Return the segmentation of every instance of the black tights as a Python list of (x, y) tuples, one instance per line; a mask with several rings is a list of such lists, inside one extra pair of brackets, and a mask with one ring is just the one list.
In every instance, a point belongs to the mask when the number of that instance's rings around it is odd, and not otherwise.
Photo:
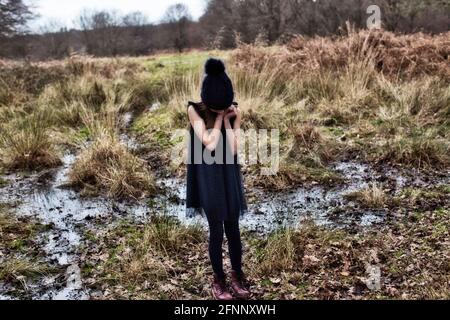
[(209, 253), (214, 273), (223, 278), (225, 275), (223, 267), (223, 261), (222, 248), (224, 237), (224, 230), (227, 237), (230, 257), (232, 268), (234, 272), (241, 273), (242, 271), (242, 246), (239, 225), (239, 221), (223, 222), (213, 221), (209, 221), (210, 236), (209, 241)]

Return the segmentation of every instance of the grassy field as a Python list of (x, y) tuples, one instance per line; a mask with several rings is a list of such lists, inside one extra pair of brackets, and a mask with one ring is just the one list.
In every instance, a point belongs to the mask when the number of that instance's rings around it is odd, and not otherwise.
[[(424, 35), (398, 36), (384, 32), (360, 32), (334, 39), (295, 39), (286, 46), (268, 47), (244, 45), (232, 51), (193, 52), (134, 58), (102, 58), (73, 57), (67, 60), (36, 63), (0, 61), (0, 189), (8, 183), (7, 174), (25, 176), (60, 166), (65, 153), (76, 154), (76, 159), (69, 171), (69, 187), (78, 192), (80, 197), (100, 197), (119, 200), (149, 199), (161, 192), (156, 183), (162, 176), (183, 177), (185, 167), (169, 165), (171, 149), (177, 142), (170, 139), (173, 131), (187, 126), (185, 107), (187, 100), (199, 100), (202, 65), (208, 56), (225, 58), (234, 85), (246, 129), (280, 129), (281, 165), (277, 175), (261, 178), (259, 165), (244, 166), (246, 189), (281, 192), (301, 186), (338, 186), (343, 178), (329, 166), (336, 161), (359, 161), (380, 169), (395, 168), (401, 172), (420, 172), (432, 178), (450, 169), (450, 33), (433, 37)], [(268, 237), (246, 234), (246, 261), (257, 299), (287, 299), (450, 298), (449, 185), (425, 189), (407, 188), (399, 195), (393, 195), (380, 183), (348, 195), (348, 199), (356, 202), (363, 208), (402, 212), (400, 217), (388, 219), (385, 225), (373, 230), (335, 230), (307, 224), (296, 229), (281, 230)], [(186, 227), (170, 219), (154, 219), (146, 224), (126, 222), (86, 237), (82, 264), (86, 287), (102, 293), (97, 298), (207, 298), (209, 268), (206, 253), (206, 234), (197, 227)], [(36, 253), (25, 252), (25, 260), (15, 258), (14, 250), (21, 252), (23, 245), (35, 236), (36, 227), (15, 223), (14, 210), (3, 210), (0, 216), (1, 242), (7, 253), (7, 260), (0, 255), (0, 281), (13, 282), (22, 277), (48, 272), (47, 266), (33, 260)], [(367, 275), (372, 266), (381, 266), (382, 287), (371, 291)], [(121, 139), (124, 134), (137, 142), (137, 148), (129, 148)], [(132, 114), (131, 124), (124, 121), (125, 114)], [(152, 112), (149, 107), (156, 104), (159, 108)]]

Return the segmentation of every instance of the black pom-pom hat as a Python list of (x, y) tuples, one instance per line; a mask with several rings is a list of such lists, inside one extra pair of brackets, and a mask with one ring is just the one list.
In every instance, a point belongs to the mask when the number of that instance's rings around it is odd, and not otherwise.
[(201, 93), (202, 101), (208, 108), (219, 111), (227, 109), (233, 104), (234, 96), (234, 91), (232, 83), (226, 72), (224, 62), (218, 59), (210, 58), (205, 62), (205, 75), (202, 86)]

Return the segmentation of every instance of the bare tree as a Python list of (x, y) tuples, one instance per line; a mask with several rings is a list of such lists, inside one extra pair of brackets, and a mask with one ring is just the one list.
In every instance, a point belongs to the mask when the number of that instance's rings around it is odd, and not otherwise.
[(49, 20), (46, 24), (40, 27), (40, 31), (42, 40), (41, 43), (42, 51), (44, 51), (46, 57), (59, 58), (63, 57), (69, 54), (70, 48), (70, 37), (67, 29), (60, 21), (54, 20)]
[(126, 44), (126, 49), (124, 48), (129, 54), (138, 55), (148, 53), (152, 46), (152, 36), (151, 25), (148, 21), (148, 18), (141, 12), (137, 11), (128, 14), (123, 17), (124, 33), (123, 31), (122, 37), (123, 43)]
[(250, 5), (254, 8), (256, 16), (258, 17), (258, 25), (262, 27), (263, 32), (266, 34), (268, 42), (272, 43), (279, 39), (280, 36), (284, 33), (286, 25), (286, 21), (288, 17), (288, 8), (289, 2), (285, 0), (281, 1), (277, 0), (251, 0)]
[(122, 19), (118, 13), (114, 11), (99, 11), (95, 12), (84, 10), (77, 20), (80, 28), (83, 32), (85, 45), (88, 53), (96, 55), (115, 55), (119, 54), (120, 43), (123, 30), (122, 25)]
[(188, 41), (187, 28), (192, 19), (187, 6), (183, 4), (179, 3), (171, 6), (168, 8), (164, 16), (163, 21), (168, 24), (172, 31), (172, 38), (174, 46), (181, 53), (188, 45)]
[[(243, 36), (247, 36), (250, 32), (249, 21), (250, 23), (250, 12), (248, 12), (247, 20), (242, 19), (238, 16), (240, 12), (245, 13), (245, 9), (251, 10), (249, 2), (245, 1), (240, 2), (233, 0), (209, 0), (207, 5), (205, 14), (201, 17), (200, 22), (205, 35), (205, 39), (212, 44), (214, 42), (214, 47), (225, 48), (229, 48), (235, 46), (235, 41), (234, 37), (235, 31), (239, 28), (239, 24), (241, 23), (245, 32)], [(242, 8), (238, 9), (238, 5), (242, 5)]]
[(147, 16), (146, 16), (141, 12), (137, 11), (128, 14), (123, 17), (123, 23), (125, 26), (140, 27), (144, 26), (149, 24)]

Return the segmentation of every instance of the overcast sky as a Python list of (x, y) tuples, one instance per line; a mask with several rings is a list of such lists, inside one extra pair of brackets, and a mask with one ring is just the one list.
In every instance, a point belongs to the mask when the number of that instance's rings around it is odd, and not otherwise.
[(33, 10), (41, 16), (30, 24), (30, 28), (34, 31), (38, 31), (39, 27), (50, 19), (60, 22), (72, 28), (74, 19), (78, 16), (81, 11), (86, 8), (95, 10), (108, 9), (117, 10), (124, 14), (136, 11), (140, 11), (146, 14), (149, 18), (150, 22), (156, 22), (160, 21), (166, 9), (171, 5), (177, 3), (183, 3), (188, 5), (192, 16), (196, 19), (201, 16), (205, 6), (205, 0), (27, 0), (36, 8)]

